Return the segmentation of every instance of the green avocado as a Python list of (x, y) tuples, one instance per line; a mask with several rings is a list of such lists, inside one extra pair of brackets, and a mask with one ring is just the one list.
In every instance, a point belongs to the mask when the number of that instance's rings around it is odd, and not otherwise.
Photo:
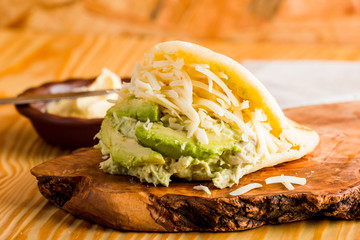
[[(100, 140), (96, 148), (100, 149), (104, 155), (110, 155), (110, 158), (100, 163), (100, 168), (106, 172), (113, 174), (128, 175), (137, 177), (142, 181), (168, 186), (172, 176), (193, 180), (213, 180), (215, 186), (222, 188), (232, 185), (238, 181), (237, 166), (243, 163), (243, 158), (236, 155), (241, 153), (251, 160), (257, 157), (251, 150), (256, 147), (256, 142), (250, 144), (250, 150), (245, 146), (241, 145), (241, 137), (228, 126), (221, 126), (222, 131), (218, 135), (211, 131), (207, 132), (209, 144), (200, 144), (195, 136), (188, 138), (185, 131), (177, 130), (167, 127), (167, 121), (161, 122), (158, 104), (132, 97), (115, 105), (109, 109), (102, 123), (101, 129), (97, 136)], [(150, 123), (146, 123), (149, 119)]]
[(148, 147), (170, 158), (178, 159), (182, 156), (190, 156), (197, 159), (208, 159), (217, 155), (221, 155), (225, 151), (230, 151), (234, 150), (236, 141), (232, 138), (224, 136), (219, 137), (213, 134), (208, 133), (209, 144), (199, 144), (194, 137), (187, 138), (186, 132), (174, 130), (168, 127), (165, 127), (160, 124), (154, 123), (151, 128), (147, 128), (142, 125), (138, 125), (135, 131), (135, 135), (138, 140), (143, 146)]
[(120, 118), (124, 116), (139, 120), (140, 121), (145, 122), (149, 119), (152, 123), (153, 122), (159, 121), (160, 115), (158, 104), (148, 101), (141, 99), (133, 98), (129, 98), (128, 100), (118, 103), (113, 106), (107, 111), (107, 115), (113, 116), (114, 112), (118, 118)]
[[(102, 123), (100, 134), (100, 138), (102, 142), (107, 148), (110, 153), (113, 160), (115, 162), (126, 168), (143, 166), (153, 164), (164, 164), (165, 161), (161, 154), (152, 150), (151, 148), (141, 146), (135, 139), (125, 136), (120, 132), (130, 132), (130, 129), (121, 129), (131, 126), (126, 124), (116, 126), (112, 117), (110, 116), (106, 116)], [(135, 124), (132, 126), (135, 127)]]

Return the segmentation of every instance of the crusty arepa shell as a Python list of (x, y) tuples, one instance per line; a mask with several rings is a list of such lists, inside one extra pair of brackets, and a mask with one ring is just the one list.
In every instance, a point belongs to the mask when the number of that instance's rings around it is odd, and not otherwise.
[(244, 67), (239, 63), (228, 57), (210, 50), (204, 47), (191, 43), (179, 41), (169, 41), (158, 44), (146, 54), (144, 65), (150, 64), (151, 59), (156, 60), (164, 60), (164, 54), (174, 58), (183, 58), (186, 63), (208, 64), (212, 70), (224, 72), (229, 78), (223, 82), (227, 85), (237, 97), (249, 101), (251, 109), (259, 108), (263, 109), (272, 128), (272, 132), (277, 138), (281, 134), (294, 146), (288, 151), (270, 155), (272, 159), (264, 161), (259, 164), (247, 166), (244, 170), (243, 175), (268, 166), (272, 166), (280, 163), (300, 158), (306, 154), (314, 150), (319, 141), (319, 136), (314, 130), (298, 124), (288, 119), (284, 114), (282, 110), (274, 98), (270, 93), (258, 79)]

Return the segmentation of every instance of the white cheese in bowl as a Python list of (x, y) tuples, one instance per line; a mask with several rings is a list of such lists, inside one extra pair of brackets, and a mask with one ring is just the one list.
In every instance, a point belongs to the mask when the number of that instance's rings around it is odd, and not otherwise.
[[(108, 99), (116, 99), (118, 95), (116, 93), (112, 93), (112, 94), (97, 96), (74, 99), (69, 100), (67, 99), (62, 100), (48, 104), (46, 110), (47, 113), (53, 114), (65, 117), (72, 117), (89, 119), (96, 118), (102, 118), (106, 115), (106, 111), (114, 104), (108, 101)], [(86, 87), (76, 88), (72, 91), (91, 91), (109, 89), (121, 89), (121, 79), (116, 74), (105, 68), (104, 68), (101, 73), (92, 84)]]

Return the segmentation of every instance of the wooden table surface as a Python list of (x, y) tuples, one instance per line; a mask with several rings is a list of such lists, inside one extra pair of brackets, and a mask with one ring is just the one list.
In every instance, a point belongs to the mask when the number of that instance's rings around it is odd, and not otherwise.
[[(78, 219), (48, 203), (38, 191), (36, 179), (28, 172), (32, 167), (51, 158), (69, 153), (71, 151), (49, 145), (39, 138), (28, 120), (18, 114), (13, 106), (0, 106), (0, 239), (155, 239), (241, 239), (360, 239), (360, 221), (352, 221), (319, 219), (280, 225), (266, 226), (253, 230), (229, 233), (145, 233), (123, 232), (110, 229)], [(73, 77), (88, 77), (98, 75), (104, 66), (123, 76), (129, 75), (135, 63), (142, 60), (143, 53), (159, 42), (166, 40), (171, 40), (165, 37), (141, 36), (128, 34), (115, 36), (51, 34), (26, 32), (22, 30), (18, 31), (0, 30), (0, 97), (12, 96), (19, 93), (25, 89), (52, 80), (57, 80)], [(340, 60), (360, 60), (360, 47), (352, 46), (284, 44), (279, 45), (272, 43), (242, 43), (211, 40), (196, 41), (196, 42), (240, 61), (247, 59), (317, 59)], [(191, 41), (191, 39), (180, 39)]]

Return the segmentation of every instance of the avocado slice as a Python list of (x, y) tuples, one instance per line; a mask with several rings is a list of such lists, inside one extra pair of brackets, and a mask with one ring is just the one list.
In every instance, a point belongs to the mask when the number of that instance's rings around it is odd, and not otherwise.
[(213, 134), (208, 134), (209, 144), (201, 144), (193, 137), (188, 138), (185, 132), (175, 130), (157, 123), (154, 123), (151, 128), (147, 128), (142, 125), (138, 125), (135, 131), (135, 135), (138, 140), (143, 146), (148, 147), (168, 157), (176, 159), (180, 158), (180, 156), (190, 156), (197, 159), (208, 159), (217, 155), (221, 155), (225, 150), (234, 150), (236, 140), (224, 136), (220, 137)]
[(102, 123), (100, 134), (100, 138), (102, 142), (108, 149), (114, 162), (115, 162), (126, 168), (143, 166), (153, 164), (165, 164), (165, 160), (160, 153), (154, 151), (150, 148), (142, 146), (134, 139), (126, 137), (120, 131), (119, 127), (113, 121), (112, 117), (106, 116)]
[(159, 107), (158, 104), (148, 101), (142, 99), (138, 99), (133, 97), (125, 101), (120, 102), (111, 107), (107, 112), (107, 115), (113, 116), (114, 112), (118, 118), (120, 118), (124, 116), (136, 119), (140, 121), (145, 122), (149, 119), (152, 123), (153, 122), (159, 121), (160, 115)]

